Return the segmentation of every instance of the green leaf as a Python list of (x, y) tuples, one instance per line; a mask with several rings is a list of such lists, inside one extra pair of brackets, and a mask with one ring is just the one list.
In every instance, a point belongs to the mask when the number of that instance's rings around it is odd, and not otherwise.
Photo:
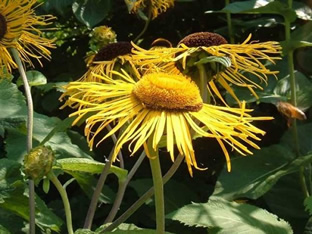
[(231, 59), (228, 57), (209, 56), (202, 58), (197, 62), (194, 63), (194, 65), (200, 64), (213, 63), (218, 63), (222, 64), (226, 68), (231, 66)]
[[(312, 106), (312, 84), (309, 78), (304, 75), (303, 73), (296, 71), (294, 73), (296, 81), (296, 86), (297, 102), (297, 106), (302, 109), (307, 109)], [(291, 98), (291, 87), (289, 75), (287, 75), (287, 76), (281, 79), (277, 82), (276, 86), (273, 91), (274, 94), (278, 96), (287, 98), (289, 101)]]
[[(95, 161), (90, 159), (82, 158), (67, 158), (65, 159), (61, 159), (57, 160), (57, 165), (52, 168), (56, 169), (60, 169), (66, 172), (68, 171), (71, 172), (82, 172), (94, 174), (100, 174), (102, 171), (105, 164), (100, 162)], [(124, 180), (125, 179), (127, 175), (127, 171), (118, 167), (114, 166), (112, 166), (111, 165), (110, 172), (115, 174), (120, 180)]]
[(43, 6), (43, 7), (46, 11), (50, 13), (52, 10), (56, 10), (60, 15), (64, 16), (68, 13), (68, 9), (70, 9), (70, 7), (74, 1), (75, 0), (45, 0)]
[(274, 14), (281, 15), (290, 22), (292, 22), (296, 20), (296, 12), (293, 10), (288, 8), (287, 4), (283, 3), (279, 1), (267, 0), (252, 0), (248, 1), (240, 1), (231, 3), (222, 9), (221, 12), (228, 12), (234, 14), (267, 14)]
[[(38, 86), (47, 84), (47, 79), (41, 72), (34, 70), (30, 70), (26, 72), (26, 77), (27, 75), (28, 82), (30, 86)], [(16, 83), (18, 86), (22, 86), (23, 85), (23, 81), (21, 77), (19, 77)]]
[(309, 141), (312, 137), (312, 124), (306, 124), (298, 128), (299, 139), (304, 139), (301, 144), (302, 154), (303, 156), (296, 158), (294, 153), (292, 132), (290, 129), (283, 137), (280, 144), (273, 145), (254, 152), (254, 156), (242, 157), (237, 157), (231, 160), (232, 166), (232, 172), (228, 173), (226, 169), (222, 171), (218, 179), (213, 196), (223, 197), (229, 200), (233, 200), (239, 198), (244, 197), (252, 199), (257, 199), (271, 189), (272, 186), (282, 177), (288, 174), (298, 171), (300, 167), (306, 165), (312, 161), (312, 145)]
[[(6, 159), (1, 159), (0, 162), (0, 208), (7, 210), (29, 221), (29, 205), (28, 196), (25, 183), (22, 180), (20, 169), (21, 165), (14, 161)], [(55, 215), (45, 204), (37, 195), (36, 197), (36, 221), (37, 225), (43, 229), (49, 228), (55, 231), (59, 231), (62, 224), (62, 220)]]
[(78, 0), (74, 2), (72, 6), (73, 12), (76, 17), (79, 21), (83, 23), (90, 28), (94, 27), (97, 24), (104, 20), (108, 14), (111, 8), (111, 0), (88, 0), (80, 1)]
[(187, 205), (180, 209), (167, 215), (168, 218), (181, 222), (189, 226), (198, 226), (212, 228), (219, 228), (220, 231), (216, 232), (211, 232), (213, 233), (232, 234), (235, 229), (235, 233), (271, 234), (282, 233), (288, 234), (293, 233), (289, 224), (263, 209), (247, 204), (239, 204), (235, 202), (231, 202), (221, 199), (214, 199), (206, 203), (196, 203)]
[[(102, 225), (102, 226), (97, 229), (96, 230), (94, 234), (106, 233), (111, 234), (155, 234), (157, 233), (156, 230), (141, 228), (140, 228), (133, 224), (122, 223), (116, 228), (112, 231), (104, 231), (104, 230), (109, 224)], [(165, 232), (166, 234), (170, 234), (169, 232)], [(75, 234), (77, 234), (76, 232)], [(88, 234), (87, 232), (86, 234)]]
[(5, 228), (5, 227), (0, 224), (0, 233), (3, 234), (11, 234), (11, 232), (9, 232), (9, 230)]
[(5, 119), (13, 118), (13, 116), (22, 115), (26, 115), (26, 111), (27, 112), (25, 99), (21, 92), (17, 89), (16, 85), (13, 84), (4, 79), (2, 81), (0, 78), (0, 119)]
[(312, 196), (307, 197), (304, 201), (305, 210), (306, 210), (308, 211), (310, 216), (312, 215)]
[(25, 118), (23, 117), (19, 117), (17, 118), (6, 118), (0, 119), (0, 136), (4, 137), (4, 133), (5, 129), (15, 129), (19, 128), (23, 125), (25, 125)]

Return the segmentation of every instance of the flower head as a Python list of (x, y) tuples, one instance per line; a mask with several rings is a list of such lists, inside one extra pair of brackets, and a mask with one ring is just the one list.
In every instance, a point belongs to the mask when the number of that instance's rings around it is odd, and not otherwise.
[(155, 18), (160, 14), (167, 11), (167, 9), (174, 6), (174, 0), (125, 0), (125, 1), (127, 4), (130, 12), (135, 13), (136, 13), (139, 11), (146, 11), (149, 7), (150, 9), (152, 18), (154, 19)]
[[(193, 167), (198, 168), (192, 143), (192, 135), (214, 138), (218, 141), (226, 157), (228, 170), (231, 168), (229, 155), (225, 145), (229, 144), (233, 149), (242, 154), (251, 154), (246, 144), (256, 148), (260, 148), (250, 139), (259, 140), (257, 135), (266, 133), (250, 123), (255, 120), (267, 120), (272, 118), (266, 117), (252, 117), (247, 113), (252, 110), (245, 109), (244, 102), (241, 108), (220, 107), (203, 103), (197, 85), (189, 78), (183, 75), (176, 75), (164, 73), (150, 73), (143, 76), (137, 82), (126, 73), (113, 72), (120, 78), (114, 79), (108, 76), (94, 75), (102, 82), (71, 82), (65, 87), (66, 91), (63, 96), (69, 96), (64, 106), (79, 107), (71, 116), (76, 116), (74, 124), (85, 116), (86, 120), (85, 134), (92, 149), (99, 133), (110, 124), (115, 124), (110, 132), (98, 141), (97, 145), (110, 136), (125, 127), (116, 144), (113, 156), (113, 160), (125, 143), (130, 141), (129, 150), (134, 154), (148, 139), (152, 139), (152, 147), (156, 150), (162, 138), (166, 136), (166, 147), (172, 160), (174, 160), (174, 144), (185, 159), (191, 176)], [(92, 113), (91, 117), (87, 116)]]
[(88, 64), (89, 68), (87, 72), (82, 76), (81, 81), (100, 81), (96, 77), (91, 74), (94, 74), (111, 76), (113, 75), (112, 71), (117, 71), (121, 68), (133, 71), (137, 77), (141, 77), (140, 76), (135, 66), (132, 62), (132, 56), (131, 51), (133, 47), (132, 47), (131, 43), (127, 42), (115, 42), (117, 43), (112, 43), (105, 46), (101, 49), (93, 56)]
[(50, 56), (50, 51), (46, 48), (52, 48), (53, 44), (51, 40), (42, 37), (42, 32), (37, 27), (46, 26), (53, 17), (49, 15), (43, 16), (36, 16), (32, 8), (37, 1), (35, 0), (9, 0), (0, 2), (0, 66), (7, 71), (11, 72), (12, 68), (16, 68), (17, 66), (13, 60), (9, 52), (9, 48), (13, 48), (17, 49), (23, 61), (32, 65), (30, 58), (35, 58), (40, 62), (40, 57), (49, 58)]
[(240, 103), (230, 84), (248, 88), (253, 95), (257, 97), (254, 88), (263, 89), (258, 83), (248, 77), (248, 74), (257, 78), (262, 82), (267, 82), (267, 75), (275, 75), (278, 71), (272, 71), (265, 67), (262, 61), (268, 61), (274, 64), (274, 60), (279, 59), (278, 55), (281, 53), (281, 48), (278, 42), (271, 41), (262, 43), (250, 41), (251, 35), (241, 44), (228, 44), (226, 40), (221, 36), (217, 34), (208, 32), (201, 32), (192, 34), (182, 39), (177, 48), (160, 48), (156, 50), (145, 50), (133, 44), (135, 48), (132, 52), (134, 53), (133, 58), (141, 67), (162, 66), (173, 62), (180, 66), (180, 71), (187, 74), (192, 73), (201, 66), (204, 68), (209, 77), (208, 84), (208, 88), (225, 103), (217, 87), (216, 82), (220, 85), (233, 96), (238, 103)]

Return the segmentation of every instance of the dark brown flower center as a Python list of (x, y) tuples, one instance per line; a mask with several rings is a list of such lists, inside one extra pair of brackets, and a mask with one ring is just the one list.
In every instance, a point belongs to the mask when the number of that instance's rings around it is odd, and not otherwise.
[(228, 43), (226, 39), (220, 35), (215, 33), (207, 32), (198, 32), (189, 35), (183, 38), (179, 43), (179, 44), (183, 44), (182, 43), (189, 47), (197, 47), (204, 46), (206, 47), (215, 46)]
[(0, 40), (3, 38), (7, 31), (7, 23), (5, 18), (0, 12)]
[(127, 42), (116, 42), (118, 43), (113, 43), (109, 44), (101, 49), (99, 51), (95, 56), (93, 60), (93, 62), (100, 61), (109, 61), (119, 56), (129, 54), (131, 53), (132, 46), (131, 43)]

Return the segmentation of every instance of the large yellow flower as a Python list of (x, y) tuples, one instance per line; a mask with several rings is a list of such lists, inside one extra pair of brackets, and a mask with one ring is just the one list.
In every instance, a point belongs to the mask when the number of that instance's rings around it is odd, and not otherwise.
[(154, 19), (155, 18), (160, 14), (167, 11), (167, 9), (174, 6), (174, 0), (125, 0), (129, 8), (129, 11), (134, 13), (138, 13), (138, 11), (144, 11), (149, 8), (150, 8), (152, 18)]
[(42, 37), (42, 32), (37, 27), (46, 26), (53, 17), (51, 16), (36, 16), (34, 11), (32, 8), (37, 1), (35, 0), (0, 0), (0, 71), (5, 69), (10, 73), (12, 69), (17, 67), (9, 52), (9, 48), (13, 48), (17, 49), (23, 61), (32, 65), (30, 58), (34, 58), (38, 60), (42, 57), (49, 58), (50, 56), (50, 52), (47, 48), (53, 47), (52, 41)]
[(230, 159), (225, 144), (229, 144), (233, 149), (243, 155), (253, 153), (247, 149), (246, 144), (258, 149), (259, 147), (251, 140), (260, 140), (256, 134), (264, 135), (266, 133), (250, 123), (255, 120), (267, 120), (271, 117), (252, 117), (247, 113), (251, 111), (246, 109), (243, 103), (241, 108), (220, 107), (203, 103), (197, 85), (187, 76), (162, 73), (151, 73), (143, 76), (137, 82), (126, 73), (121, 74), (114, 72), (118, 79), (107, 76), (96, 75), (102, 82), (71, 82), (65, 87), (66, 91), (63, 96), (69, 96), (64, 106), (78, 107), (78, 110), (69, 116), (77, 116), (73, 124), (86, 117), (86, 124), (85, 131), (90, 147), (92, 148), (98, 134), (104, 130), (107, 125), (114, 124), (113, 128), (108, 134), (98, 141), (97, 145), (119, 130), (124, 129), (117, 142), (114, 151), (113, 160), (126, 142), (130, 142), (129, 149), (134, 153), (151, 138), (153, 147), (156, 151), (161, 139), (165, 135), (167, 150), (174, 161), (174, 144), (185, 159), (191, 176), (193, 166), (198, 169), (192, 143), (192, 135), (196, 134), (197, 136), (215, 138), (221, 146), (226, 158), (228, 170), (231, 171)]
[(92, 57), (88, 63), (88, 71), (81, 77), (80, 81), (101, 81), (101, 79), (98, 79), (94, 76), (92, 74), (111, 76), (113, 75), (112, 71), (119, 71), (121, 68), (130, 71), (128, 72), (133, 72), (135, 76), (139, 78), (140, 74), (132, 61), (132, 56), (131, 51), (133, 47), (130, 42), (125, 42), (121, 41), (123, 42), (118, 42), (109, 44), (100, 49), (98, 53)]
[[(267, 75), (274, 75), (279, 72), (268, 70), (262, 62), (267, 61), (274, 63), (274, 60), (281, 59), (277, 56), (281, 53), (281, 47), (278, 42), (271, 41), (262, 43), (251, 41), (251, 35), (241, 44), (228, 44), (226, 40), (218, 34), (206, 32), (201, 32), (190, 35), (181, 40), (177, 48), (160, 48), (156, 50), (145, 50), (133, 44), (135, 48), (133, 51), (133, 59), (142, 67), (146, 69), (157, 66), (162, 67), (166, 64), (175, 63), (181, 65), (181, 72), (186, 73), (192, 68), (197, 68), (201, 65), (206, 64), (210, 66), (206, 71), (208, 75), (208, 88), (224, 102), (222, 96), (217, 87), (216, 82), (232, 95), (239, 104), (240, 102), (230, 84), (248, 88), (255, 97), (258, 97), (253, 88), (263, 89), (258, 83), (249, 78), (247, 74), (250, 74), (259, 79), (260, 82), (267, 82)], [(218, 66), (217, 62), (211, 59), (213, 56), (221, 58), (225, 58), (224, 62), (229, 66)]]

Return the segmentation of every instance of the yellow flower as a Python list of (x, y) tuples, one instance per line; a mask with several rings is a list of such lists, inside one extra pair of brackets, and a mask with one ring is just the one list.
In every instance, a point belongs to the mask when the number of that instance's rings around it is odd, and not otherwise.
[(143, 11), (150, 7), (152, 19), (156, 18), (158, 15), (162, 13), (167, 11), (167, 9), (174, 6), (174, 0), (125, 0), (129, 8), (129, 11), (133, 13), (138, 13), (138, 11)]
[(55, 47), (50, 39), (42, 38), (42, 32), (37, 27), (46, 26), (53, 17), (49, 15), (43, 16), (36, 16), (34, 10), (32, 8), (37, 1), (35, 0), (7, 0), (0, 2), (0, 67), (1, 65), (0, 71), (4, 69), (11, 73), (12, 68), (16, 68), (17, 66), (13, 60), (9, 52), (9, 48), (13, 48), (17, 49), (23, 61), (31, 65), (33, 65), (30, 58), (34, 58), (38, 60), (41, 65), (39, 58), (50, 58), (50, 52), (47, 48)]
[(113, 129), (98, 141), (97, 145), (118, 131), (124, 129), (119, 138), (114, 149), (113, 160), (126, 142), (130, 142), (129, 149), (134, 154), (148, 139), (152, 139), (152, 145), (155, 150), (159, 147), (160, 141), (165, 135), (166, 147), (173, 162), (174, 160), (174, 145), (176, 145), (179, 153), (185, 157), (189, 172), (192, 177), (192, 166), (198, 169), (192, 142), (192, 135), (203, 137), (215, 138), (220, 145), (226, 158), (228, 170), (231, 170), (230, 158), (225, 144), (229, 144), (233, 149), (243, 155), (253, 153), (247, 148), (246, 144), (258, 149), (260, 148), (251, 140), (260, 140), (256, 134), (264, 135), (266, 133), (250, 123), (255, 120), (268, 120), (273, 118), (267, 117), (253, 117), (248, 114), (251, 110), (245, 109), (245, 102), (241, 108), (220, 107), (203, 103), (197, 85), (188, 77), (181, 75), (175, 75), (164, 73), (152, 73), (142, 76), (140, 80), (135, 82), (124, 70), (123, 74), (114, 72), (119, 78), (112, 79), (111, 77), (95, 75), (102, 82), (72, 82), (65, 86), (63, 97), (69, 96), (64, 106), (75, 107), (79, 109), (70, 115), (76, 117), (73, 125), (86, 116), (85, 134), (88, 140), (90, 148), (94, 147), (95, 138), (110, 124), (114, 124)]
[(131, 51), (133, 47), (132, 47), (131, 43), (127, 42), (118, 42), (112, 43), (107, 45), (100, 49), (98, 53), (90, 58), (89, 59), (88, 66), (89, 68), (87, 72), (81, 77), (80, 81), (100, 81), (102, 80), (97, 78), (91, 74), (105, 75), (110, 77), (113, 75), (112, 71), (117, 71), (121, 68), (132, 71), (137, 78), (141, 77), (137, 69), (132, 61), (132, 56)]
[(240, 102), (231, 87), (231, 84), (248, 88), (255, 97), (258, 97), (253, 88), (263, 89), (260, 85), (249, 78), (247, 74), (251, 74), (260, 80), (260, 82), (267, 82), (267, 75), (271, 75), (275, 76), (278, 72), (269, 70), (263, 65), (262, 61), (268, 61), (274, 64), (274, 60), (281, 59), (277, 56), (281, 53), (281, 47), (278, 42), (271, 41), (267, 42), (258, 42), (250, 41), (251, 35), (241, 44), (228, 44), (226, 40), (218, 34), (206, 32), (201, 32), (190, 35), (181, 40), (177, 48), (160, 48), (156, 50), (145, 50), (133, 44), (134, 48), (133, 53), (133, 60), (142, 67), (160, 66), (161, 68), (165, 64), (174, 62), (181, 65), (181, 72), (187, 73), (189, 64), (196, 69), (201, 63), (205, 65), (204, 59), (208, 59), (214, 56), (229, 59), (229, 66), (225, 67), (221, 67), (214, 64), (214, 69), (211, 65), (206, 71), (210, 76), (208, 82), (208, 88), (211, 93), (211, 91), (225, 103), (217, 87), (216, 82), (232, 95), (239, 104)]

